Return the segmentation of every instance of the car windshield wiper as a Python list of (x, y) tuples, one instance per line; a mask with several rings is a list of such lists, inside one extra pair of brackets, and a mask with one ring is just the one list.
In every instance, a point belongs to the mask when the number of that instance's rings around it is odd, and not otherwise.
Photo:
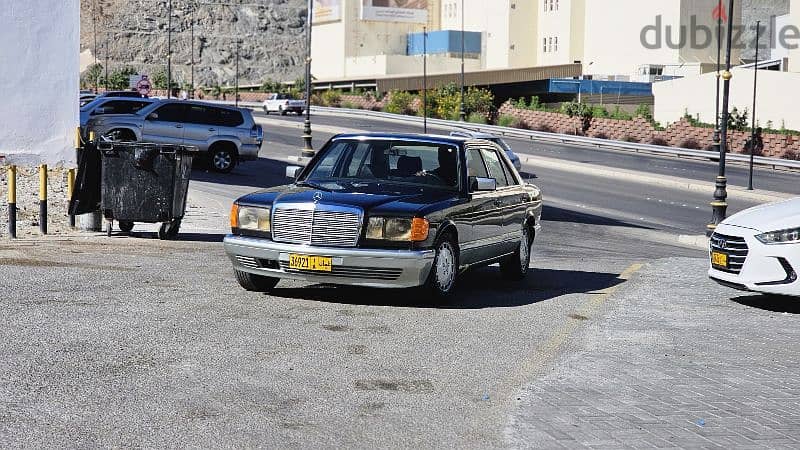
[(330, 192), (331, 190), (327, 188), (321, 186), (317, 184), (306, 181), (296, 181), (295, 185), (303, 187), (310, 187), (314, 189), (322, 190)]

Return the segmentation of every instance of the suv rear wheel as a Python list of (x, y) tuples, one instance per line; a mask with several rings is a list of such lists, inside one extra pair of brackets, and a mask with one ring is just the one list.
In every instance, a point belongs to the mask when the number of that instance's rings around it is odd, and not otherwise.
[(209, 152), (210, 163), (210, 167), (213, 171), (221, 173), (228, 173), (232, 171), (236, 164), (236, 154), (231, 145), (225, 144), (215, 144)]

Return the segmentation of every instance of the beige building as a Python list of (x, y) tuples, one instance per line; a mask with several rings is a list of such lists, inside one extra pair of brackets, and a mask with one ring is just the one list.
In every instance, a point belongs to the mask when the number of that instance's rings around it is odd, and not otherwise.
[[(714, 15), (715, 8), (719, 5), (719, 0), (672, 0), (655, 2), (638, 0), (592, 0), (586, 2), (585, 25), (584, 72), (597, 78), (612, 77), (634, 81), (652, 81), (661, 76), (690, 76), (714, 70), (717, 50), (716, 39), (717, 20)], [(735, 23), (741, 24), (741, 2), (737, 2), (734, 17)], [(733, 55), (733, 61), (738, 61), (738, 52)]]
[[(789, 64), (788, 71), (800, 72), (800, 45), (797, 48), (789, 50)], [(790, 23), (796, 26), (800, 26), (800, 0), (792, 0), (790, 6)], [(795, 45), (800, 44), (800, 42), (794, 42)]]
[(576, 61), (582, 61), (583, 57), (585, 44), (586, 0), (538, 0), (535, 8), (538, 12), (538, 16), (535, 37), (537, 43), (536, 48), (538, 56), (538, 62), (542, 65), (570, 64)]

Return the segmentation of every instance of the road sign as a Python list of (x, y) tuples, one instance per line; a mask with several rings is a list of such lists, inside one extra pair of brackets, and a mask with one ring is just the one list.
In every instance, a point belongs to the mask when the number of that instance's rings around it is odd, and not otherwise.
[(146, 96), (150, 94), (152, 87), (151, 83), (147, 75), (142, 75), (140, 80), (136, 83), (136, 90), (142, 95)]

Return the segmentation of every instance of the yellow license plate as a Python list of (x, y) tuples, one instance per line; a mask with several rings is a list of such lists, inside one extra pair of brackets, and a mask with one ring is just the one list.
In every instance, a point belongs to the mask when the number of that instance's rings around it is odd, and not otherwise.
[(328, 272), (332, 271), (332, 257), (313, 256), (294, 254), (290, 254), (289, 259), (289, 269), (315, 271)]
[(711, 261), (713, 266), (716, 266), (726, 268), (728, 267), (728, 255), (724, 253), (718, 252), (711, 252)]

